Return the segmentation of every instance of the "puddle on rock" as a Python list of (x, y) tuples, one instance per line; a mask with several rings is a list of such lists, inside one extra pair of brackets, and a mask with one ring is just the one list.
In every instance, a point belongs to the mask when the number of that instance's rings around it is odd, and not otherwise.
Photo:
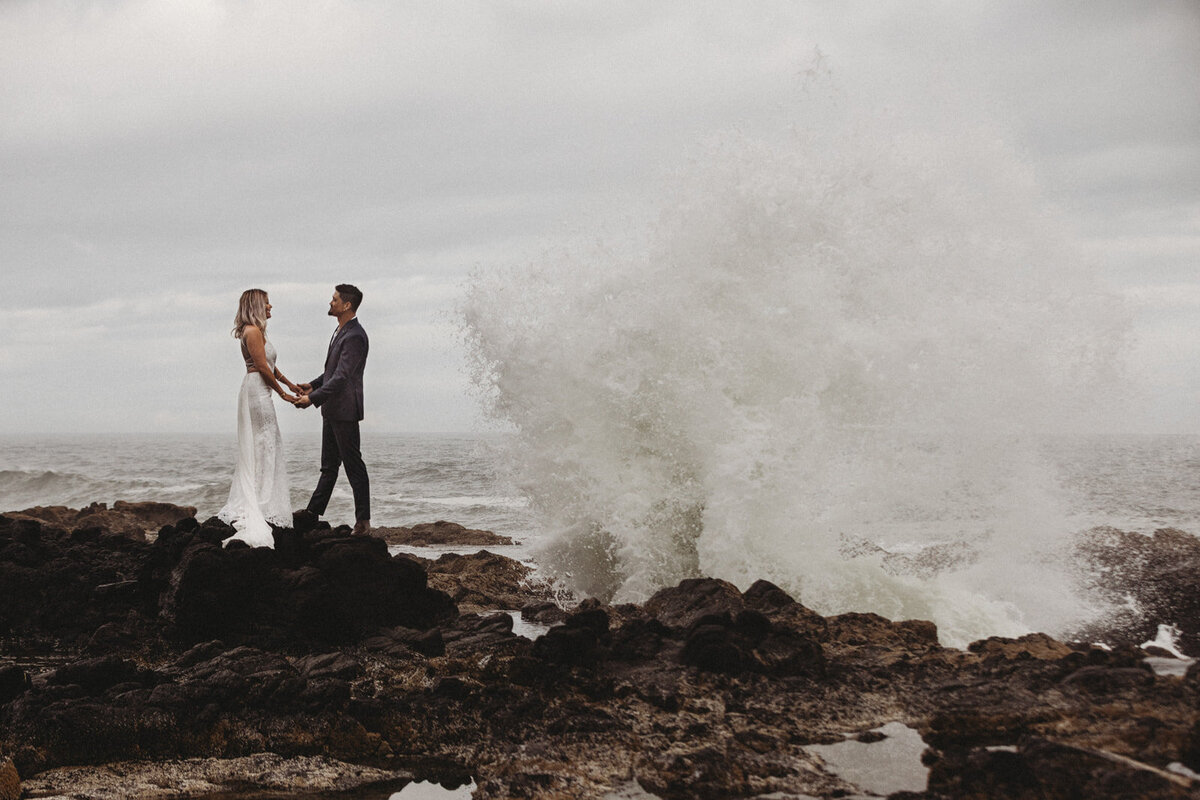
[(1151, 667), (1156, 675), (1183, 677), (1186, 673), (1188, 668), (1195, 662), (1195, 659), (1187, 658), (1153, 657), (1154, 656), (1145, 658), (1146, 663)]
[(512, 632), (516, 635), (527, 639), (534, 640), (545, 634), (554, 625), (526, 621), (521, 618), (521, 612), (518, 610), (501, 610), (496, 612), (488, 612), (493, 615), (505, 613), (511, 616), (513, 620), (513, 625)]
[(448, 788), (436, 783), (421, 781), (417, 781), (409, 784), (399, 791), (391, 794), (386, 800), (470, 800), (472, 793), (476, 787), (474, 782), (454, 788)]
[(477, 787), (475, 782), (463, 776), (459, 778), (445, 778), (443, 784), (433, 780), (418, 780), (405, 783), (403, 779), (396, 780), (355, 789), (318, 791), (267, 789), (235, 791), (223, 791), (199, 796), (194, 800), (469, 800)]
[(474, 782), (451, 788), (432, 782), (416, 781), (407, 784), (400, 789), (363, 789), (343, 791), (315, 792), (303, 791), (287, 792), (275, 790), (236, 792), (221, 792), (202, 796), (196, 800), (470, 800), (472, 792), (477, 788)]
[(662, 800), (659, 796), (646, 791), (641, 786), (636, 780), (631, 780), (620, 784), (611, 791), (602, 796), (599, 800)]
[(872, 730), (885, 735), (884, 739), (869, 743), (851, 740), (828, 745), (808, 745), (805, 749), (821, 758), (826, 763), (828, 771), (866, 792), (886, 796), (901, 791), (922, 792), (927, 787), (928, 769), (919, 760), (926, 746), (918, 733), (902, 723), (893, 722)]

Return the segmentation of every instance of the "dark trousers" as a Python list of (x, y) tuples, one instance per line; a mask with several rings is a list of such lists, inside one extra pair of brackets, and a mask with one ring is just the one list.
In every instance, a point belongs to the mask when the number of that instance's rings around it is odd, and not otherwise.
[(323, 423), (320, 478), (307, 507), (309, 511), (319, 516), (324, 514), (338, 477), (339, 467), (344, 464), (347, 477), (353, 492), (356, 520), (370, 520), (369, 481), (367, 471), (361, 455), (359, 425), (358, 421), (333, 421), (325, 419)]

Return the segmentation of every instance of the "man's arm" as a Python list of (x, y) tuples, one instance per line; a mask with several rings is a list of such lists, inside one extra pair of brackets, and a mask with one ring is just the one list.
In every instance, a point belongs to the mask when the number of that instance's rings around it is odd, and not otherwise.
[(328, 382), (313, 382), (313, 388), (308, 397), (313, 405), (319, 406), (331, 396), (341, 391), (349, 380), (351, 375), (355, 373), (365, 360), (367, 348), (366, 340), (360, 336), (353, 336), (344, 341), (334, 374), (329, 378)]

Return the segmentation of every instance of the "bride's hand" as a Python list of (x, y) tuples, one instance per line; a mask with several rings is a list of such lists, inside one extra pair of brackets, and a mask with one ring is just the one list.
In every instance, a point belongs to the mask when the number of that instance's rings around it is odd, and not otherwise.
[(282, 393), (281, 397), (287, 402), (294, 405), (299, 398), (296, 396), (286, 393)]

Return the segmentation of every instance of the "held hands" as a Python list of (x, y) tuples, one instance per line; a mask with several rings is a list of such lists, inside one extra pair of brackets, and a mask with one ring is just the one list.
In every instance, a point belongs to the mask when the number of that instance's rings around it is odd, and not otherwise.
[(298, 393), (298, 397), (293, 401), (293, 405), (298, 408), (306, 408), (312, 405), (311, 401), (308, 396), (312, 390), (311, 384), (307, 383), (303, 383), (292, 387)]
[(298, 408), (306, 408), (312, 405), (308, 397), (309, 393), (313, 390), (311, 384), (306, 383), (297, 385), (285, 380), (285, 383), (296, 395), (289, 394), (285, 392), (281, 392), (281, 396), (284, 400)]

